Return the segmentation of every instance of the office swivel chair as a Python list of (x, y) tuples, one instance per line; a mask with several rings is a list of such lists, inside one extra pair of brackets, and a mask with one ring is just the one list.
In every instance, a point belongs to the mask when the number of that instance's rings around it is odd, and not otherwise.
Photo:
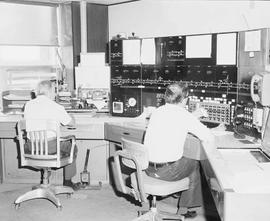
[[(189, 178), (187, 177), (181, 180), (177, 181), (165, 181), (155, 178), (151, 177), (146, 174), (144, 170), (148, 168), (149, 161), (148, 158), (148, 153), (146, 147), (142, 144), (124, 139), (122, 139), (122, 149), (115, 152), (114, 159), (115, 183), (117, 190), (125, 194), (129, 194), (133, 195), (135, 199), (142, 203), (146, 203), (148, 196), (152, 196), (151, 210), (134, 220), (161, 220), (165, 219), (176, 220), (184, 220), (183, 216), (175, 214), (162, 214), (162, 212), (158, 211), (156, 207), (156, 196), (166, 196), (189, 189)], [(123, 165), (135, 170), (130, 175), (131, 183), (131, 187), (128, 187), (126, 181), (126, 176), (123, 169)]]
[[(61, 194), (65, 193), (70, 195), (74, 192), (72, 187), (51, 185), (49, 182), (50, 173), (52, 168), (60, 168), (67, 165), (72, 163), (73, 159), (73, 155), (75, 143), (75, 136), (69, 136), (64, 138), (60, 138), (60, 125), (56, 121), (36, 120), (22, 120), (17, 123), (18, 136), (20, 151), (20, 156), (21, 166), (27, 166), (35, 168), (42, 171), (42, 183), (39, 185), (32, 188), (32, 190), (19, 197), (14, 201), (16, 210), (22, 202), (33, 199), (40, 198), (44, 198), (49, 200), (56, 205), (57, 208), (62, 208), (60, 201), (56, 196), (57, 194)], [(48, 142), (47, 133), (54, 133), (56, 138), (55, 140), (56, 144), (56, 153), (49, 154), (48, 147)], [(71, 142), (71, 150), (69, 156), (61, 156), (60, 149), (60, 142), (70, 140)], [(25, 151), (25, 142), (28, 140), (31, 144), (31, 149), (29, 152)]]

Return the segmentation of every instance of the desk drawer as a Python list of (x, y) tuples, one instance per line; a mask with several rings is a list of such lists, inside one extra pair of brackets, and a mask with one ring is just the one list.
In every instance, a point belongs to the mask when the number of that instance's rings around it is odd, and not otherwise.
[(79, 125), (81, 124), (76, 125), (76, 128), (72, 129), (67, 129), (66, 127), (62, 127), (61, 130), (61, 135), (64, 136), (71, 135), (75, 135), (76, 137), (76, 139), (94, 139), (98, 140), (99, 139), (103, 140), (104, 138), (104, 125), (100, 123), (98, 124), (91, 124)]
[(145, 131), (141, 129), (131, 128), (124, 127), (115, 125), (110, 125), (105, 123), (105, 139), (111, 141), (119, 143), (121, 143), (121, 141), (122, 137), (127, 139), (130, 140), (142, 143), (144, 134)]
[(122, 137), (129, 140), (141, 143), (143, 142), (144, 135), (144, 131), (142, 130), (130, 128), (125, 128), (122, 132)]

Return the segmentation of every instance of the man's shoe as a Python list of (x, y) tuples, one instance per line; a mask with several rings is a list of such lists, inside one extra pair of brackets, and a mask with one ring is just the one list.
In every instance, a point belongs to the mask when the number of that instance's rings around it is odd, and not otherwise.
[(197, 216), (197, 212), (195, 211), (188, 211), (184, 214), (180, 214), (186, 218), (193, 218)]
[(81, 190), (81, 183), (74, 183), (70, 180), (64, 180), (63, 186), (64, 185), (65, 186), (69, 186), (70, 187), (75, 191), (79, 190), (80, 188)]

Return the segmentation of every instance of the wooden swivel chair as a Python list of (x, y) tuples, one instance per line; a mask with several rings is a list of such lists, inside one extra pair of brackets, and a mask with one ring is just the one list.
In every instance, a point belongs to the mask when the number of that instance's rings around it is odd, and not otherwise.
[[(44, 198), (49, 200), (56, 205), (57, 208), (62, 208), (60, 201), (56, 196), (57, 194), (61, 194), (65, 193), (70, 195), (74, 192), (72, 187), (51, 185), (49, 182), (50, 173), (52, 168), (60, 168), (67, 165), (72, 163), (73, 159), (73, 155), (75, 143), (75, 136), (69, 136), (64, 138), (60, 138), (60, 125), (56, 121), (36, 120), (22, 120), (17, 123), (17, 129), (19, 142), (20, 156), (21, 166), (27, 166), (35, 168), (41, 170), (43, 175), (41, 184), (32, 188), (32, 190), (19, 197), (14, 201), (16, 210), (22, 202), (33, 199), (40, 198)], [(56, 144), (56, 153), (49, 154), (47, 133), (54, 133), (56, 138), (55, 140)], [(69, 140), (71, 143), (71, 150), (69, 156), (61, 156), (60, 147), (60, 142)], [(27, 141), (31, 143), (31, 149), (29, 152), (25, 151), (25, 144)]]
[[(114, 160), (115, 166), (114, 170), (115, 172), (115, 183), (117, 190), (126, 194), (130, 194), (134, 196), (136, 200), (138, 200), (142, 203), (147, 202), (147, 197), (151, 195), (152, 197), (152, 201), (150, 211), (139, 217), (134, 220), (165, 220), (166, 218), (172, 220), (184, 220), (183, 216), (175, 214), (163, 214), (157, 210), (156, 205), (156, 196), (166, 196), (189, 189), (189, 179), (188, 177), (178, 181), (165, 181), (155, 178), (151, 177), (146, 174), (144, 170), (148, 168), (149, 161), (148, 158), (148, 152), (145, 146), (142, 144), (124, 139), (122, 139), (122, 150), (117, 151), (114, 156)], [(131, 187), (127, 187), (125, 177), (127, 176), (122, 172), (123, 165), (124, 165), (135, 170), (130, 176), (131, 182)]]

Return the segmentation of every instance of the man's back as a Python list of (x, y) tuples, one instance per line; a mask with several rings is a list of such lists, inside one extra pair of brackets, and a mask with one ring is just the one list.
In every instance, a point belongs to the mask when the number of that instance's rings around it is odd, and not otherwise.
[(25, 106), (24, 115), (25, 120), (30, 119), (42, 119), (55, 120), (64, 125), (68, 124), (69, 123), (71, 119), (70, 117), (65, 110), (64, 107), (51, 100), (51, 99), (43, 95), (39, 95), (37, 98), (27, 102)]
[(204, 126), (198, 119), (181, 106), (173, 104), (165, 104), (157, 109), (152, 113), (146, 133), (144, 143), (148, 147), (149, 153), (149, 157), (150, 161), (155, 162), (168, 162), (175, 161), (182, 157), (183, 153), (184, 145), (186, 137), (188, 132), (192, 133), (198, 137), (203, 140), (208, 140), (207, 136), (210, 134), (209, 129)]
[[(24, 118), (27, 120), (34, 119), (49, 120), (53, 120), (64, 125), (68, 124), (71, 120), (71, 118), (65, 110), (64, 107), (51, 100), (51, 99), (44, 95), (39, 95), (34, 99), (27, 102), (25, 106), (24, 114)], [(48, 132), (47, 136), (50, 138), (55, 137), (55, 134), (52, 132)]]

